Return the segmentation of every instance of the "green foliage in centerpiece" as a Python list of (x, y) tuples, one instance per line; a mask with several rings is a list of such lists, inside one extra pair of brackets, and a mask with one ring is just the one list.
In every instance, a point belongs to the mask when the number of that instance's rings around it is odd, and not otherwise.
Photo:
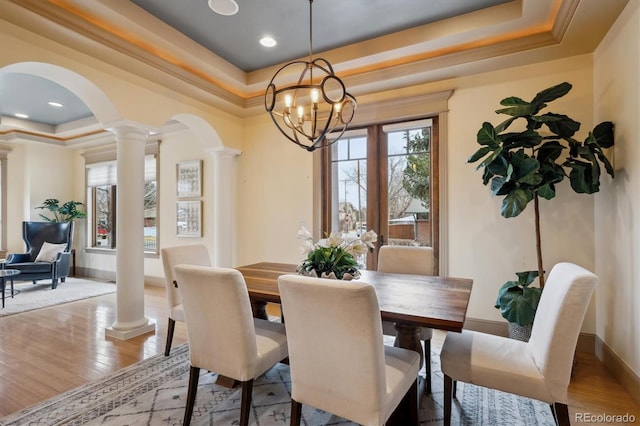
[(298, 266), (297, 270), (299, 274), (321, 277), (328, 277), (340, 279), (356, 278), (359, 276), (357, 256), (366, 254), (368, 250), (373, 248), (378, 235), (370, 229), (359, 238), (349, 239), (344, 237), (341, 233), (333, 232), (326, 238), (316, 242), (309, 231), (303, 226), (298, 232), (298, 238), (304, 240), (302, 251), (307, 254), (307, 258)]

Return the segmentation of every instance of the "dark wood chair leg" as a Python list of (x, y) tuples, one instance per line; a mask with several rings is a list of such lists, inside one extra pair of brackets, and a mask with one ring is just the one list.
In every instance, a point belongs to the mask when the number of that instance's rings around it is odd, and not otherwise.
[(241, 409), (240, 426), (247, 426), (249, 421), (249, 416), (251, 408), (252, 393), (253, 379), (243, 382), (242, 383), (242, 392)]
[(432, 394), (431, 366), (431, 346), (430, 339), (424, 341), (425, 372), (426, 378), (425, 376), (426, 381), (425, 392), (427, 394)]
[(184, 426), (189, 426), (191, 421), (192, 416), (197, 392), (197, 388), (199, 379), (200, 368), (191, 366), (190, 369), (189, 384), (188, 386), (187, 401), (183, 423)]
[(566, 404), (555, 402), (553, 405), (553, 411), (556, 422), (558, 426), (570, 426), (570, 420), (568, 408)]
[(450, 376), (449, 378), (445, 373), (444, 378), (444, 426), (450, 426), (451, 424), (452, 404), (453, 386), (455, 383)]
[(410, 398), (410, 402), (409, 406), (410, 412), (409, 421), (410, 419), (410, 424), (415, 424), (416, 426), (419, 422), (419, 406), (418, 399), (419, 401), (418, 392), (418, 382), (417, 378), (413, 383), (408, 392), (411, 395), (415, 395), (415, 397)]
[(173, 337), (175, 326), (175, 322), (176, 321), (171, 318), (169, 318), (168, 323), (168, 327), (167, 338), (165, 347), (164, 356), (169, 356)]
[(303, 405), (292, 399), (291, 400), (291, 409), (290, 426), (300, 426), (301, 420), (301, 416), (302, 406)]

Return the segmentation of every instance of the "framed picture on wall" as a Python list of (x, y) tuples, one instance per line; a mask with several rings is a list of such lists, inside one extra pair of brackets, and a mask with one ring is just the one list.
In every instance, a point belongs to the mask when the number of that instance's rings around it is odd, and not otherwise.
[(177, 236), (188, 237), (202, 237), (202, 201), (177, 201), (176, 219), (176, 230)]
[(191, 197), (200, 197), (202, 194), (202, 160), (192, 160), (190, 161), (185, 161), (177, 163), (176, 168), (177, 196), (182, 198)]

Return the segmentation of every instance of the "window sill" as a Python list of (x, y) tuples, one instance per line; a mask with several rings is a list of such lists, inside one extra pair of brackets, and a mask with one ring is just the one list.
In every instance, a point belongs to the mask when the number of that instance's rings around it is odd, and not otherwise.
[[(85, 247), (84, 249), (85, 253), (98, 254), (110, 255), (114, 255), (117, 253), (117, 249), (106, 248), (92, 247)], [(144, 258), (159, 258), (159, 252), (151, 251), (144, 251)]]

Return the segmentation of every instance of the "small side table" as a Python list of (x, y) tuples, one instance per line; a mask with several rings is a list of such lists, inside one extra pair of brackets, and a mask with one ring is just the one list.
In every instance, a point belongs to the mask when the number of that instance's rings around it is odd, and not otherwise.
[(6, 307), (5, 306), (5, 296), (6, 280), (10, 278), (11, 286), (11, 297), (13, 298), (14, 294), (14, 290), (13, 286), (14, 282), (13, 277), (20, 274), (20, 270), (14, 269), (0, 269), (0, 290), (2, 294), (2, 308)]

